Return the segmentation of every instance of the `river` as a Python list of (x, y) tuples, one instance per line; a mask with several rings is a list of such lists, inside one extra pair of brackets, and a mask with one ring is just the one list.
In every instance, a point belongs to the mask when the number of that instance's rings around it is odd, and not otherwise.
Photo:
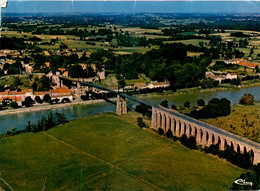
[[(97, 103), (89, 105), (76, 105), (68, 107), (38, 111), (13, 114), (8, 115), (0, 116), (0, 135), (5, 133), (12, 128), (17, 128), (17, 130), (21, 130), (25, 128), (28, 120), (34, 123), (36, 123), (43, 115), (47, 116), (51, 112), (60, 112), (65, 114), (69, 120), (97, 114), (103, 112), (114, 111), (116, 107), (110, 103), (105, 102), (101, 103)], [(201, 92), (196, 92), (184, 94), (176, 95), (165, 96), (145, 97), (139, 98), (158, 106), (162, 100), (168, 100), (170, 105), (174, 104), (178, 106), (183, 105), (185, 101), (190, 101), (191, 105), (195, 105), (198, 99), (204, 99), (206, 103), (212, 98), (216, 97), (217, 98), (226, 98), (230, 100), (232, 104), (238, 104), (242, 96), (246, 93), (250, 93), (254, 96), (255, 100), (260, 100), (260, 86), (253, 86), (255, 87), (240, 88), (229, 90), (223, 91)]]

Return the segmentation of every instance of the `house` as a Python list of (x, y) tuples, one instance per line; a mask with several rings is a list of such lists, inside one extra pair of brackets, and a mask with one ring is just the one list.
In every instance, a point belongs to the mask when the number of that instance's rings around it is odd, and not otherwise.
[(46, 56), (50, 56), (50, 53), (48, 51), (44, 51), (44, 55)]
[(153, 89), (154, 88), (165, 88), (170, 86), (170, 83), (166, 82), (161, 82), (153, 81), (155, 82), (150, 82), (147, 86), (147, 88)]
[(46, 67), (50, 67), (50, 62), (45, 62)]
[(147, 85), (148, 84), (142, 83), (135, 83), (134, 86), (134, 88), (141, 89), (145, 89)]
[(68, 98), (69, 100), (73, 100), (73, 95), (71, 91), (71, 90), (66, 87), (56, 87), (52, 90), (48, 91), (35, 91), (35, 93), (32, 89), (28, 89), (20, 91), (13, 91), (7, 90), (4, 92), (0, 92), (0, 102), (3, 102), (4, 100), (15, 101), (19, 104), (17, 105), (22, 105), (22, 101), (24, 101), (26, 97), (30, 96), (34, 101), (35, 99), (36, 98), (34, 97), (39, 96), (42, 100), (45, 94), (49, 94), (50, 95), (52, 99), (58, 99), (61, 101), (63, 100), (61, 99)]
[(7, 90), (4, 92), (0, 92), (0, 102), (4, 102), (2, 101), (5, 100), (15, 101), (20, 105), (22, 105), (22, 101), (28, 96), (33, 96), (33, 90), (31, 89), (25, 89), (27, 90), (18, 91), (20, 92), (16, 91), (13, 91)]
[(237, 79), (238, 77), (239, 76), (235, 73), (229, 73), (226, 75), (226, 79), (232, 79), (230, 80), (234, 79)]
[(226, 78), (218, 75), (207, 75), (206, 78), (210, 78), (216, 81), (220, 81), (218, 82), (221, 83), (223, 79), (224, 81), (225, 79)]
[(28, 64), (24, 64), (25, 70), (27, 73), (32, 73), (33, 71), (33, 67), (34, 63), (30, 63)]

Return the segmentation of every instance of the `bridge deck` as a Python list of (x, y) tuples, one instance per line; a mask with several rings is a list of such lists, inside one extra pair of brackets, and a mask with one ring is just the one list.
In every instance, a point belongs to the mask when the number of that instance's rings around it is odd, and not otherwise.
[(260, 149), (260, 144), (251, 140), (248, 139), (240, 136), (219, 128), (203, 122), (190, 117), (180, 113), (176, 111), (171, 110), (163, 107), (158, 106), (154, 107), (160, 110), (164, 111), (175, 116), (183, 119), (192, 123), (198, 124), (198, 125), (206, 128), (211, 130), (215, 132), (231, 138), (243, 143), (247, 144), (254, 147), (258, 149)]
[[(249, 145), (258, 149), (260, 149), (260, 144), (251, 140), (245, 138), (234, 134), (227, 131), (219, 128), (200, 121), (190, 117), (182, 114), (176, 111), (171, 110), (166, 108), (151, 104), (151, 103), (143, 101), (123, 93), (100, 86), (87, 82), (78, 82), (83, 85), (84, 85), (92, 87), (113, 93), (121, 96), (138, 103), (148, 105), (146, 106), (154, 107), (161, 110), (180, 118), (181, 118), (190, 122), (193, 123), (197, 124), (211, 130), (215, 131), (215, 132), (231, 138)], [(77, 82), (79, 81), (72, 80), (68, 78), (60, 77), (61, 78), (68, 80), (75, 81), (73, 82)]]

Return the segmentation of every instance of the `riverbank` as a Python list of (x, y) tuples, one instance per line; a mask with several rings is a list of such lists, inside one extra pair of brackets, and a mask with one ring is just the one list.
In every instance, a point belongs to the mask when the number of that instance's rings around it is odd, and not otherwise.
[(39, 111), (43, 110), (54, 109), (66, 107), (70, 107), (76, 105), (85, 105), (94, 104), (98, 103), (105, 102), (105, 100), (90, 100), (86, 101), (75, 101), (68, 103), (63, 103), (50, 105), (49, 103), (41, 104), (36, 105), (32, 107), (26, 107), (14, 109), (9, 109), (0, 111), (0, 116), (14, 114), (22, 113), (26, 112)]
[[(243, 84), (240, 88), (236, 86), (232, 85), (226, 85), (225, 83), (223, 87), (214, 88), (210, 89), (202, 89), (198, 87), (184, 89), (180, 89), (176, 91), (178, 92), (166, 91), (161, 93), (157, 93), (139, 94), (133, 96), (141, 99), (146, 98), (160, 97), (165, 96), (167, 100), (167, 96), (174, 96), (183, 95), (191, 93), (201, 92), (201, 93), (205, 92), (210, 92), (225, 91), (239, 89), (257, 86), (260, 86), (260, 82), (254, 83), (249, 83), (248, 81), (248, 84)], [(52, 109), (70, 107), (76, 105), (88, 105), (105, 102), (106, 101), (101, 99), (99, 100), (77, 101), (74, 101), (69, 103), (65, 103), (55, 104), (51, 105), (47, 103), (34, 105), (33, 107), (26, 108), (26, 107), (14, 109), (9, 109), (0, 111), (0, 116), (15, 114), (19, 114), (20, 113), (38, 111)], [(111, 98), (111, 100), (115, 100), (117, 98)], [(183, 103), (182, 104), (188, 100), (184, 100), (182, 101)], [(250, 93), (252, 92), (247, 92)]]
[(221, 84), (221, 86), (220, 87), (205, 89), (203, 89), (199, 87), (187, 88), (183, 89), (179, 89), (175, 92), (174, 92), (170, 90), (158, 93), (158, 92), (151, 93), (145, 94), (139, 94), (134, 96), (141, 98), (148, 97), (172, 96), (177, 95), (181, 95), (191, 93), (202, 92), (200, 93), (206, 92), (210, 92), (225, 91), (238, 89), (252, 87), (260, 86), (260, 82), (258, 79), (258, 82), (253, 82), (247, 81), (242, 84), (239, 86), (228, 84)]

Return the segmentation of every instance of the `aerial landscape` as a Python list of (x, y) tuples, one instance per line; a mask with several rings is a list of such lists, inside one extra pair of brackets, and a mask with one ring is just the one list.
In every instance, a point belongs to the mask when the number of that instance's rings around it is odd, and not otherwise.
[(260, 2), (252, 1), (11, 1), (1, 7), (0, 62), (0, 191), (59, 190), (206, 190), (260, 190)]

